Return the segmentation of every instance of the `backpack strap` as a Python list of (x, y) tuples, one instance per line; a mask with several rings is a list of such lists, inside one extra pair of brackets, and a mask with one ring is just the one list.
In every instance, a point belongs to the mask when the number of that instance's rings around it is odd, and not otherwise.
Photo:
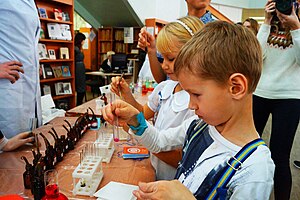
[(219, 198), (219, 196), (217, 191), (218, 189), (226, 187), (226, 186), (237, 171), (242, 168), (242, 163), (256, 150), (258, 146), (262, 145), (266, 145), (264, 141), (260, 138), (254, 140), (247, 144), (234, 156), (229, 159), (221, 177), (220, 176), (219, 180), (214, 183), (205, 199), (213, 200)]

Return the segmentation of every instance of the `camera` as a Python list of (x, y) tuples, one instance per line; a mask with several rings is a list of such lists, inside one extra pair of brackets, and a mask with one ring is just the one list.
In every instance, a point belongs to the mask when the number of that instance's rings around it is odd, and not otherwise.
[(290, 15), (292, 11), (293, 5), (294, 0), (275, 0), (276, 4), (276, 8), (279, 12), (284, 14), (286, 15)]

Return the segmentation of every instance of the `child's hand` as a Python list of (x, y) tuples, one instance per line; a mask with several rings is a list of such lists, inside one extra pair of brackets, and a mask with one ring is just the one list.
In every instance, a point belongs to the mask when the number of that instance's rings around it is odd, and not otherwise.
[(141, 199), (158, 200), (167, 200), (172, 199), (181, 200), (194, 200), (195, 198), (191, 192), (180, 182), (177, 180), (174, 180), (170, 181), (159, 181), (147, 183), (139, 183), (139, 190), (137, 190), (133, 191), (134, 196), (138, 198), (139, 200)]
[(152, 51), (156, 53), (156, 47), (155, 40), (154, 36), (153, 36), (148, 32), (146, 31), (146, 27), (144, 27), (140, 30), (138, 42), (138, 47), (144, 50), (144, 51), (148, 52)]
[(14, 150), (27, 143), (34, 141), (34, 137), (29, 135), (31, 135), (31, 132), (24, 132), (22, 133), (21, 133), (8, 140), (7, 144), (4, 146), (2, 150), (5, 151), (10, 151)]
[(117, 77), (112, 77), (111, 82), (111, 91), (117, 95), (120, 96), (120, 91), (121, 93), (121, 95), (125, 98), (126, 98), (126, 94), (132, 93), (131, 92), (129, 86), (126, 81), (122, 78), (122, 80), (120, 80), (120, 76), (115, 76)]
[(10, 61), (8, 62), (0, 63), (0, 78), (7, 79), (11, 81), (11, 83), (15, 83), (20, 77), (19, 72), (24, 73), (24, 71), (21, 67), (22, 65), (23, 64), (17, 61)]
[(110, 104), (109, 104), (103, 108), (102, 109), (101, 111), (104, 119), (111, 124), (114, 124), (115, 118), (118, 117), (119, 126), (123, 126), (124, 124), (128, 123), (135, 126), (139, 124), (136, 123), (138, 123), (135, 117), (138, 113), (139, 115), (139, 110), (138, 110), (129, 104), (121, 100), (117, 100)]

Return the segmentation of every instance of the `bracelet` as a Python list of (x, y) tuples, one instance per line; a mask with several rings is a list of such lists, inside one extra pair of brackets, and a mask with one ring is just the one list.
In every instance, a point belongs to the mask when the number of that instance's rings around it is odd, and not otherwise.
[(144, 117), (143, 113), (141, 112), (137, 115), (136, 116), (137, 120), (139, 124), (137, 127), (133, 126), (128, 124), (128, 125), (130, 128), (131, 129), (135, 132), (135, 135), (140, 136), (144, 133), (145, 129), (149, 127), (148, 126)]

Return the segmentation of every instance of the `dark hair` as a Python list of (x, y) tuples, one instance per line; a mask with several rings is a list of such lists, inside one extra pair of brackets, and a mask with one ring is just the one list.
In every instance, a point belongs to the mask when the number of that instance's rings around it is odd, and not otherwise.
[(75, 37), (75, 46), (77, 46), (80, 50), (81, 48), (82, 44), (82, 40), (83, 42), (86, 38), (86, 36), (82, 33), (78, 32)]

